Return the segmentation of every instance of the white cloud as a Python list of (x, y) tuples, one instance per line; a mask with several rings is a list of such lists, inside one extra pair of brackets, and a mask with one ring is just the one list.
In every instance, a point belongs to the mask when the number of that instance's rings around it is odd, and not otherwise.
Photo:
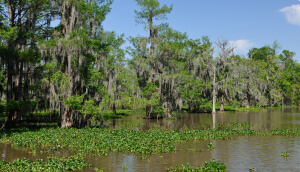
[(248, 40), (238, 40), (234, 41), (229, 41), (231, 47), (232, 45), (234, 48), (234, 53), (239, 54), (244, 54), (244, 55), (248, 53), (249, 49), (253, 47), (254, 45), (254, 43)]
[(294, 5), (280, 9), (279, 11), (284, 13), (287, 20), (290, 24), (296, 25), (300, 26), (300, 4), (296, 5)]

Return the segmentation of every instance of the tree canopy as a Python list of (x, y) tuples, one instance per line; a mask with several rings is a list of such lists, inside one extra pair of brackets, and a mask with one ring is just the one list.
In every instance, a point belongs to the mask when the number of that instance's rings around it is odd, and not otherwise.
[[(203, 112), (213, 112), (213, 102), (220, 106), (222, 112), (226, 104), (234, 107), (299, 105), (300, 101), (300, 64), (294, 59), (295, 53), (288, 50), (279, 51), (280, 47), (278, 43), (250, 49), (247, 57), (242, 57), (233, 53), (234, 48), (229, 46), (228, 40), (218, 40), (214, 43), (206, 36), (196, 39), (189, 38), (187, 34), (173, 29), (166, 24), (162, 22), (172, 10), (172, 6), (163, 5), (157, 0), (135, 0), (139, 8), (135, 11), (136, 23), (144, 25), (147, 30), (148, 36), (138, 36), (126, 38), (122, 35), (117, 35), (112, 31), (107, 31), (102, 27), (102, 23), (111, 9), (112, 0), (61, 0), (57, 1), (32, 0), (16, 1), (8, 0), (0, 2), (0, 85), (1, 111), (6, 117), (4, 128), (20, 126), (23, 121), (36, 122), (39, 118), (44, 118), (48, 121), (57, 123), (61, 127), (76, 127), (80, 128), (95, 122), (102, 122), (107, 116), (107, 112), (111, 110), (116, 117), (118, 109), (145, 110), (144, 117), (149, 118), (171, 117), (174, 111)], [(126, 39), (132, 44), (125, 50), (121, 48)], [(59, 25), (54, 27), (49, 24), (56, 19), (60, 21)], [(127, 51), (130, 59), (124, 58)]]

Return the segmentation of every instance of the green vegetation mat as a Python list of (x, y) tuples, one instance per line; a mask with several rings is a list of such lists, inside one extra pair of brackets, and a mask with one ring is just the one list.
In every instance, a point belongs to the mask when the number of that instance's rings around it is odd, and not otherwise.
[(43, 151), (60, 150), (68, 149), (76, 153), (87, 153), (97, 155), (105, 155), (112, 151), (117, 151), (127, 153), (132, 153), (153, 154), (169, 152), (175, 149), (173, 143), (184, 142), (191, 140), (221, 139), (225, 140), (235, 136), (264, 135), (300, 135), (300, 129), (289, 129), (291, 130), (284, 129), (274, 130), (267, 133), (261, 133), (257, 131), (248, 129), (223, 129), (217, 130), (213, 129), (199, 130), (183, 130), (179, 131), (161, 130), (152, 130), (144, 131), (124, 129), (112, 130), (113, 129), (90, 128), (80, 129), (70, 128), (66, 129), (54, 128), (49, 129), (31, 130), (27, 129), (17, 130), (11, 130), (7, 131), (3, 130), (0, 133), (0, 142), (6, 143), (10, 143), (14, 146), (21, 146), (28, 147), (34, 151), (38, 149), (43, 149)]
[(50, 157), (46, 159), (48, 160), (38, 159), (33, 161), (25, 158), (23, 159), (18, 159), (11, 162), (1, 161), (0, 162), (0, 171), (6, 172), (19, 171), (72, 171), (82, 169), (82, 168), (91, 165), (87, 163), (80, 159), (74, 158), (75, 157), (65, 158)]
[(205, 163), (204, 167), (191, 167), (188, 163), (187, 165), (183, 165), (179, 166), (175, 165), (175, 167), (171, 168), (170, 168), (166, 171), (171, 172), (222, 172), (226, 171), (226, 167), (224, 163), (218, 161), (212, 160), (209, 162), (205, 162)]

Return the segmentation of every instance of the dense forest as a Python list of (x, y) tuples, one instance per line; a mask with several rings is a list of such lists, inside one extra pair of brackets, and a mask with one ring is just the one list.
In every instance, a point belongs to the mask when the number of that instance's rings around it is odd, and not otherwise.
[[(300, 104), (300, 64), (293, 59), (295, 53), (288, 50), (281, 50), (279, 43), (275, 42), (266, 46), (250, 49), (246, 58), (233, 53), (234, 47), (230, 46), (228, 40), (219, 40), (213, 43), (207, 36), (197, 39), (191, 39), (184, 33), (170, 28), (167, 23), (167, 16), (172, 10), (172, 6), (161, 5), (157, 0), (135, 0), (139, 7), (135, 12), (136, 23), (144, 26), (147, 30), (148, 37), (140, 36), (126, 38), (122, 35), (117, 35), (112, 31), (105, 31), (102, 25), (106, 15), (111, 11), (112, 0), (0, 0), (0, 80), (1, 113), (7, 116), (3, 127), (9, 128), (17, 126), (21, 122), (31, 116), (36, 116), (42, 114), (48, 114), (47, 119), (53, 117), (60, 127), (82, 127), (88, 125), (89, 120), (101, 121), (104, 112), (110, 110), (116, 115), (118, 109), (144, 110), (146, 118), (155, 118), (160, 116), (171, 117), (173, 112), (184, 110), (191, 112), (215, 112), (216, 103), (220, 107), (220, 111), (224, 111), (224, 105), (230, 105), (234, 107), (267, 106), (287, 106)], [(131, 46), (125, 49), (120, 48), (126, 40), (130, 42)], [(51, 22), (59, 20), (58, 26), (52, 27)], [(131, 59), (124, 58), (127, 52)]]

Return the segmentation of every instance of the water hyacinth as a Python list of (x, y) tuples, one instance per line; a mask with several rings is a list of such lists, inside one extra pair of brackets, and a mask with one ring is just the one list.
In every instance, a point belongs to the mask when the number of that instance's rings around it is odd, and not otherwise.
[(236, 129), (215, 130), (211, 129), (203, 130), (184, 130), (180, 131), (162, 130), (154, 130), (142, 131), (126, 129), (122, 129), (114, 130), (110, 129), (92, 128), (79, 129), (71, 128), (66, 129), (52, 128), (49, 129), (43, 129), (32, 131), (28, 130), (24, 130), (24, 132), (16, 132), (7, 134), (3, 134), (0, 140), (1, 142), (10, 143), (14, 146), (19, 146), (28, 147), (34, 149), (39, 148), (47, 152), (48, 151), (68, 149), (76, 153), (91, 153), (95, 155), (106, 155), (111, 151), (115, 151), (127, 153), (134, 153), (151, 154), (164, 153), (172, 151), (176, 148), (172, 143), (179, 142), (185, 142), (190, 140), (227, 139), (231, 136), (240, 135), (255, 135), (258, 133), (254, 130)]
[(14, 146), (21, 146), (30, 148), (32, 150), (36, 150), (44, 152), (69, 150), (75, 153), (86, 153), (96, 155), (106, 155), (111, 151), (127, 153), (154, 154), (172, 152), (175, 148), (174, 143), (183, 143), (189, 141), (194, 141), (218, 139), (226, 140), (236, 136), (267, 135), (300, 135), (300, 129), (294, 129), (286, 130), (288, 129), (275, 130), (267, 133), (255, 131), (255, 130), (241, 128), (237, 129), (233, 127), (234, 128), (197, 130), (191, 130), (187, 129), (181, 130), (163, 130), (155, 129), (144, 131), (125, 129), (118, 129), (86, 128), (82, 129), (68, 128), (64, 129), (58, 128), (51, 128), (47, 129), (45, 128), (38, 130), (30, 130), (26, 129), (22, 130), (0, 131), (0, 142), (6, 143), (10, 143)]
[(299, 136), (300, 134), (300, 129), (275, 129), (277, 130), (272, 130), (270, 133), (270, 135), (277, 135), (292, 136)]
[(204, 167), (191, 167), (189, 164), (185, 165), (177, 166), (176, 164), (174, 168), (170, 168), (166, 171), (171, 172), (222, 172), (226, 171), (226, 167), (225, 164), (219, 161), (215, 161), (214, 159), (209, 162), (205, 162), (205, 163)]
[(72, 171), (82, 169), (82, 168), (90, 165), (82, 160), (74, 157), (66, 158), (50, 157), (45, 160), (41, 159), (34, 160), (34, 161), (26, 159), (26, 158), (22, 159), (18, 159), (11, 162), (1, 161), (0, 162), (0, 171), (6, 172), (17, 171)]
[(289, 151), (288, 153), (286, 149), (284, 152), (281, 152), (281, 156), (284, 157), (288, 157), (289, 155)]

